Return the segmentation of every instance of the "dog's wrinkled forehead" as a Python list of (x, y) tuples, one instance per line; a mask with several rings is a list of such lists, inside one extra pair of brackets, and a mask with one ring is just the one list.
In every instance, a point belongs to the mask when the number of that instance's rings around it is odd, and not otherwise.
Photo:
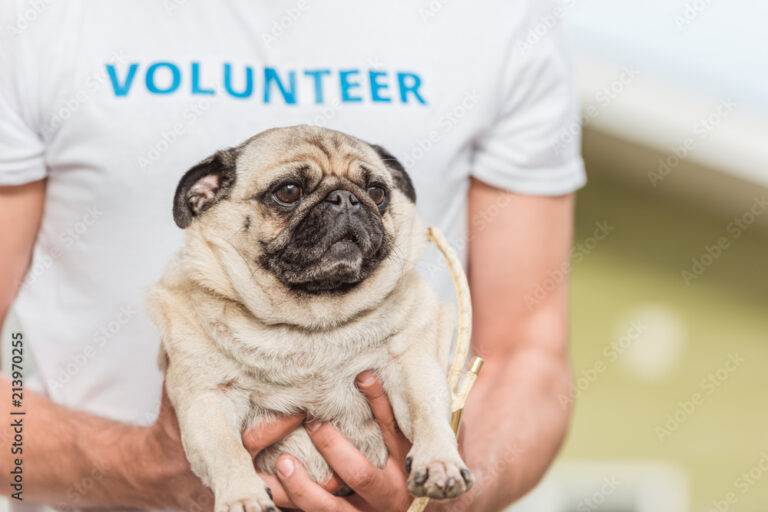
[(268, 130), (240, 145), (237, 163), (237, 193), (246, 194), (269, 187), (272, 182), (285, 174), (300, 169), (309, 176), (312, 181), (318, 182), (327, 177), (334, 176), (362, 184), (372, 173), (389, 185), (394, 186), (392, 174), (381, 164), (381, 156), (372, 146), (340, 132), (307, 126)]
[(245, 201), (255, 198), (288, 179), (296, 181), (302, 186), (304, 192), (314, 191), (321, 182), (320, 193), (333, 186), (354, 189), (357, 185), (365, 191), (370, 187), (383, 189), (384, 193), (398, 190), (412, 203), (416, 203), (416, 194), (410, 178), (401, 163), (384, 148), (333, 130), (305, 125), (268, 129), (236, 147), (218, 151), (191, 168), (182, 177), (175, 192), (173, 208), (174, 220), (179, 227), (184, 228), (226, 199)]

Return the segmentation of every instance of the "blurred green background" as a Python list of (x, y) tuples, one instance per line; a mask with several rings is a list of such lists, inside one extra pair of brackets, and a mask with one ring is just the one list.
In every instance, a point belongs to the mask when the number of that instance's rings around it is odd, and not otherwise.
[(756, 58), (755, 50), (766, 48), (766, 33), (761, 24), (768, 13), (768, 3), (743, 0), (716, 2), (706, 0), (568, 0), (556, 21), (564, 24), (574, 61), (584, 127), (583, 150), (590, 183), (578, 193), (572, 288), (572, 352), (577, 390), (572, 429), (560, 459), (539, 487), (512, 510), (564, 512), (765, 512), (768, 508), (768, 326), (768, 93), (768, 60)]
[[(584, 147), (590, 182), (578, 195), (574, 266), (572, 270), (572, 352), (576, 382), (576, 405), (572, 430), (554, 477), (561, 488), (585, 468), (593, 473), (584, 498), (572, 497), (570, 510), (647, 510), (638, 503), (652, 488), (633, 493), (633, 467), (638, 467), (637, 480), (643, 481), (643, 463), (652, 463), (645, 473), (669, 469), (678, 483), (662, 478), (657, 492), (676, 492), (664, 485), (677, 485), (690, 510), (768, 511), (768, 410), (765, 394), (768, 389), (768, 212), (762, 198), (768, 200), (766, 189), (742, 183), (720, 182), (713, 171), (684, 164), (655, 188), (646, 177), (660, 156), (587, 129)], [(714, 201), (703, 193), (686, 194), (685, 182), (708, 182)], [(621, 484), (610, 483), (618, 473)]]

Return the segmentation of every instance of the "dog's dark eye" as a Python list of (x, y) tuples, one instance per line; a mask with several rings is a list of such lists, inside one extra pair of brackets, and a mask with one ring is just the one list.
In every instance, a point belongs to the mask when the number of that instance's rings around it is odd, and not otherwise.
[(288, 184), (284, 185), (275, 191), (274, 195), (279, 202), (286, 204), (291, 204), (296, 202), (301, 199), (302, 195), (302, 190), (300, 186), (293, 183)]
[(372, 186), (367, 189), (368, 196), (378, 205), (379, 205), (384, 201), (385, 197), (385, 192), (383, 188), (376, 186)]

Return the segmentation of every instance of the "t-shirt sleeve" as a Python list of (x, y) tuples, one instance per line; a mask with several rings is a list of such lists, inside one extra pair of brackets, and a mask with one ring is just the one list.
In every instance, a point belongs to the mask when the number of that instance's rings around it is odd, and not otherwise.
[(24, 121), (11, 101), (0, 90), (0, 185), (18, 185), (41, 179), (47, 176), (42, 142), (38, 136)]
[(500, 78), (498, 111), (493, 124), (477, 138), (472, 176), (493, 186), (519, 193), (534, 195), (559, 195), (572, 192), (585, 184), (586, 177), (580, 151), (580, 119), (570, 64), (561, 28), (551, 28), (543, 35), (536, 30), (537, 19), (534, 15), (511, 40)]
[[(25, 83), (24, 71), (19, 64), (21, 41), (25, 34), (19, 29), (15, 10), (8, 8), (0, 18), (3, 27), (9, 28), (0, 35), (0, 185), (19, 185), (44, 178), (47, 172), (44, 157), (44, 144), (34, 126), (34, 113), (30, 107), (34, 84)], [(15, 2), (4, 0), (0, 5), (11, 8)]]

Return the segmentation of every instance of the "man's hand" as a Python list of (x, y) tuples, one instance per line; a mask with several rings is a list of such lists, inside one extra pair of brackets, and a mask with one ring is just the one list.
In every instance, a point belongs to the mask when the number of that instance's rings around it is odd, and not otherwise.
[(355, 494), (347, 498), (335, 497), (325, 489), (311, 481), (305, 470), (297, 460), (289, 455), (280, 456), (277, 463), (278, 475), (283, 486), (295, 507), (311, 512), (338, 511), (342, 512), (373, 511), (386, 511), (399, 512), (407, 510), (413, 499), (408, 493), (406, 483), (405, 459), (411, 445), (398, 428), (391, 407), (380, 383), (372, 372), (368, 371), (358, 375), (356, 383), (368, 400), (374, 416), (381, 428), (390, 456), (381, 470), (373, 465), (334, 427), (328, 423), (308, 422), (305, 426), (313, 442), (339, 477)]
[(137, 490), (145, 495), (155, 508), (170, 508), (192, 512), (213, 510), (214, 500), (213, 493), (192, 472), (183, 449), (176, 415), (164, 389), (158, 419), (142, 433), (142, 446), (137, 449), (137, 455), (144, 454), (144, 458), (139, 460), (139, 464), (128, 467), (126, 473), (127, 479), (133, 481)]

